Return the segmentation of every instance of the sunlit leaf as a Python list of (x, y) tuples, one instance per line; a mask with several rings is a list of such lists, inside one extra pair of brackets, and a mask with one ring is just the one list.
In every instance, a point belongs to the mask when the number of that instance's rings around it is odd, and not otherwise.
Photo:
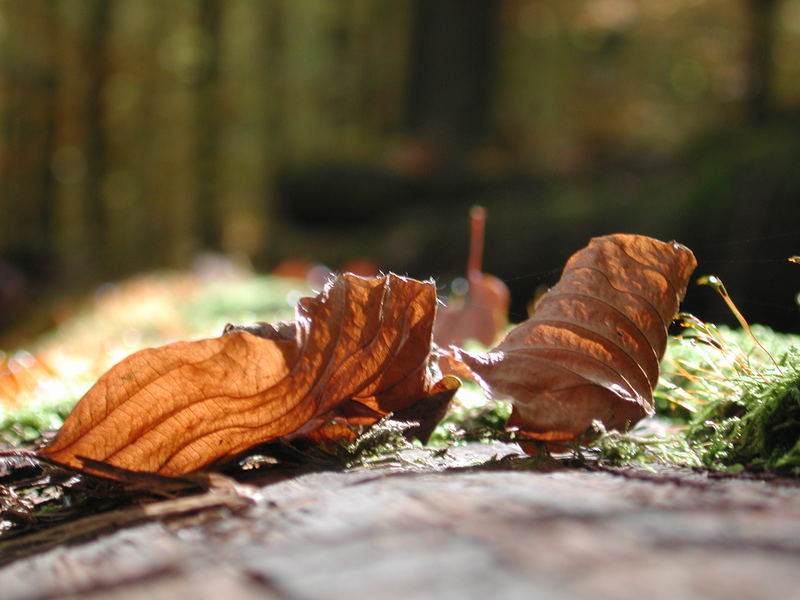
[(317, 296), (299, 301), (295, 322), (261, 326), (248, 330), (228, 327), (223, 337), (179, 343), (136, 352), (109, 370), (80, 401), (50, 446), (40, 452), (50, 459), (79, 468), (84, 457), (125, 469), (171, 475), (182, 475), (235, 455), (256, 444), (284, 437), (306, 435), (328, 422), (370, 424), (389, 412), (405, 410), (428, 395), (435, 382), (430, 363), (431, 334), (436, 298), (433, 284), (390, 275), (369, 280), (345, 273), (333, 281)]
[(566, 264), (560, 281), (537, 302), (533, 316), (512, 330), (501, 343), (486, 354), (456, 352), (456, 357), (468, 366), (494, 397), (511, 399), (515, 408), (508, 424), (518, 428), (527, 438), (549, 441), (573, 441), (590, 428), (595, 419), (609, 428), (623, 429), (654, 411), (652, 391), (658, 380), (659, 364), (666, 345), (667, 327), (676, 311), (696, 262), (690, 250), (674, 242), (667, 243), (637, 235), (617, 234), (592, 239), (588, 247), (574, 254)]

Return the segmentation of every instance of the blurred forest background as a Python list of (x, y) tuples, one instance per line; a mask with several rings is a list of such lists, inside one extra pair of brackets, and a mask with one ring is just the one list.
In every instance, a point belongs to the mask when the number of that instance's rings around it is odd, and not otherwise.
[[(514, 293), (513, 319), (521, 320), (536, 288), (556, 282), (564, 259), (595, 235), (625, 230), (689, 244), (701, 260), (698, 274), (717, 273), (749, 320), (800, 331), (800, 267), (785, 260), (800, 251), (800, 0), (5, 0), (0, 3), (0, 328), (18, 327), (41, 302), (150, 268), (188, 267), (201, 252), (219, 252), (268, 272), (286, 258), (306, 258), (336, 268), (364, 256), (384, 269), (447, 282), (465, 269), (468, 207), (479, 202), (489, 210), (484, 268), (506, 280)], [(712, 290), (692, 286), (687, 307), (706, 319), (729, 320)]]

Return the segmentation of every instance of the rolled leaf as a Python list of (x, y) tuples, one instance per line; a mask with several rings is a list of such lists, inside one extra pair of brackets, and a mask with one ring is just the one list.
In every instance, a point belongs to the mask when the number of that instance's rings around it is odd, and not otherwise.
[(594, 420), (601, 420), (607, 428), (625, 429), (653, 411), (653, 390), (658, 380), (659, 364), (666, 346), (667, 328), (683, 297), (696, 261), (691, 251), (676, 242), (663, 242), (641, 235), (615, 234), (592, 239), (587, 247), (579, 251), (568, 260), (559, 282), (540, 299), (531, 318), (511, 330), (504, 340), (485, 355), (455, 350), (456, 358), (462, 361), (494, 397), (511, 400), (514, 408), (509, 424), (530, 439), (558, 442), (574, 440), (587, 431)]

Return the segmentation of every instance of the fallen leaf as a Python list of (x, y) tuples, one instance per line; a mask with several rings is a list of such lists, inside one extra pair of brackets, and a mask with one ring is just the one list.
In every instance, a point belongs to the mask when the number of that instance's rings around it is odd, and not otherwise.
[(295, 322), (257, 325), (249, 329), (229, 326), (221, 337), (191, 342), (181, 342), (136, 352), (106, 372), (74, 408), (51, 445), (39, 452), (48, 459), (74, 467), (83, 467), (82, 457), (130, 470), (178, 476), (232, 457), (254, 445), (276, 439), (306, 435), (332, 420), (370, 424), (389, 412), (406, 410), (432, 393), (438, 393), (430, 353), (436, 297), (434, 284), (392, 275), (368, 280), (347, 273), (336, 278), (316, 297), (299, 300)]
[(492, 345), (508, 325), (508, 311), (510, 304), (510, 293), (506, 285), (497, 277), (481, 272), (486, 212), (484, 208), (475, 205), (470, 212), (470, 248), (467, 268), (468, 290), (464, 297), (452, 296), (437, 316), (434, 331), (434, 340), (439, 346), (462, 345), (467, 339), (476, 339), (486, 346)]
[(485, 355), (454, 349), (455, 358), (463, 362), (495, 398), (511, 399), (514, 409), (508, 426), (518, 427), (524, 437), (552, 442), (573, 441), (590, 429), (593, 420), (600, 420), (608, 428), (624, 429), (653, 412), (652, 391), (658, 381), (659, 363), (665, 349), (668, 325), (677, 310), (697, 261), (690, 250), (675, 242), (666, 243), (640, 235), (616, 234), (596, 238), (569, 259), (557, 284), (539, 300), (531, 318), (511, 330), (503, 341)]

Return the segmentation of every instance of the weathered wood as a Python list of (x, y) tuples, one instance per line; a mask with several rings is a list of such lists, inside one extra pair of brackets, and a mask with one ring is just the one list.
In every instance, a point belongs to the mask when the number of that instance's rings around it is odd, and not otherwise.
[(562, 598), (796, 598), (800, 552), (800, 497), (796, 481), (727, 479), (690, 471), (599, 470), (573, 469), (546, 473), (514, 468), (513, 460), (490, 468), (463, 467), (515, 449), (509, 445), (457, 448), (426, 469), (413, 462), (414, 453), (404, 455), (409, 464), (342, 472), (313, 473), (262, 487), (259, 502), (246, 512), (187, 515), (117, 531), (78, 545), (59, 547), (0, 568), (0, 589), (5, 600), (87, 596), (100, 598), (171, 597), (366, 598), (511, 598), (548, 596)]

